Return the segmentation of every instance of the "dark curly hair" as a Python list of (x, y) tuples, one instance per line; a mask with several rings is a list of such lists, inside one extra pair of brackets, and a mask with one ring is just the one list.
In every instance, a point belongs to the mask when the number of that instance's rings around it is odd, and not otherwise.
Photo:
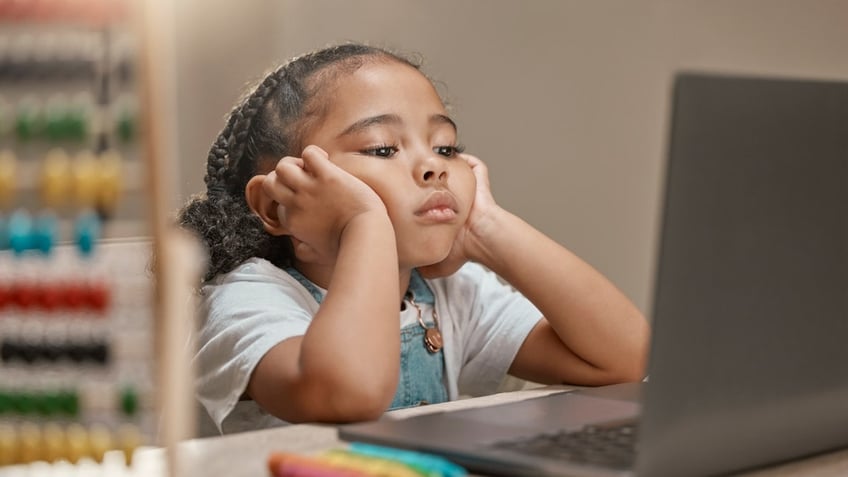
[(419, 69), (419, 64), (381, 48), (352, 43), (328, 47), (293, 59), (271, 72), (231, 111), (225, 125), (209, 151), (205, 175), (206, 193), (192, 197), (179, 212), (178, 221), (184, 227), (198, 234), (207, 248), (209, 259), (205, 281), (227, 272), (251, 257), (261, 257), (281, 267), (289, 266), (294, 256), (290, 239), (286, 236), (274, 236), (266, 232), (261, 221), (249, 208), (244, 193), (245, 186), (252, 176), (265, 172), (261, 168), (270, 169), (280, 157), (298, 155), (303, 147), (299, 139), (311, 123), (321, 120), (327, 106), (321, 101), (327, 86), (342, 76), (353, 73), (369, 61), (378, 60), (396, 61)]

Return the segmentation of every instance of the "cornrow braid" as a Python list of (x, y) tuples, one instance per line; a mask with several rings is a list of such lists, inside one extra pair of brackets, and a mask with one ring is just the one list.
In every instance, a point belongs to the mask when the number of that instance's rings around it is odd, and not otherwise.
[(320, 119), (321, 109), (322, 92), (329, 83), (344, 75), (353, 73), (370, 59), (380, 59), (394, 61), (418, 68), (412, 61), (381, 49), (359, 44), (345, 44), (327, 48), (293, 59), (271, 72), (230, 112), (225, 125), (209, 150), (204, 179), (208, 193), (192, 197), (178, 214), (180, 225), (197, 233), (206, 246), (209, 259), (205, 281), (230, 271), (246, 260), (255, 257), (263, 258), (280, 267), (291, 265), (294, 255), (290, 239), (285, 236), (273, 236), (266, 232), (260, 219), (250, 209), (244, 195), (244, 187), (254, 175), (264, 173), (260, 168), (269, 166), (265, 161), (299, 153), (299, 136), (309, 121)]
[(207, 174), (205, 181), (208, 190), (212, 189), (217, 191), (226, 190), (232, 193), (233, 180), (237, 175), (228, 173), (228, 169), (237, 170), (246, 148), (254, 119), (261, 109), (280, 83), (280, 78), (284, 76), (286, 69), (285, 64), (270, 74), (231, 112), (225, 128), (221, 132), (210, 150), (207, 160)]

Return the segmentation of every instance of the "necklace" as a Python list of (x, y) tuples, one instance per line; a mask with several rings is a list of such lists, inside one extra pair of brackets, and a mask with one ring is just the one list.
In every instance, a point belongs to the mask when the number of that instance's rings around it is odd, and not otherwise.
[(414, 294), (412, 291), (408, 291), (406, 297), (410, 303), (417, 311), (417, 319), (420, 326), (425, 330), (424, 339), (424, 343), (427, 350), (431, 353), (436, 353), (443, 348), (442, 336), (439, 329), (439, 322), (434, 303), (432, 314), (434, 325), (433, 327), (427, 327), (422, 318), (422, 311), (420, 307), (414, 300)]

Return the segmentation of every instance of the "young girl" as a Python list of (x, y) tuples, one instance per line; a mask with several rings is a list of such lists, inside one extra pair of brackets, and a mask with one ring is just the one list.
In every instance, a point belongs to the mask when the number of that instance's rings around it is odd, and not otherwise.
[(645, 319), (626, 297), (589, 265), (517, 217), (500, 208), (491, 195), (485, 164), (457, 145), (457, 127), (430, 81), (409, 61), (384, 50), (349, 43), (297, 57), (268, 75), (233, 111), (207, 157), (207, 196), (193, 199), (181, 212), (181, 224), (199, 233), (209, 249), (210, 264), (202, 292), (203, 322), (197, 359), (199, 399), (221, 431), (229, 432), (303, 421), (345, 422), (378, 418), (386, 410), (494, 392), (508, 374), (535, 382), (597, 385), (642, 379), (649, 333)]

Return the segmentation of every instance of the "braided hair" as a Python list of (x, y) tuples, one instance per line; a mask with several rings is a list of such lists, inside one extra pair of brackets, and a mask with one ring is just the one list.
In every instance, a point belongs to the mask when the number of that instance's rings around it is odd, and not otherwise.
[(419, 65), (398, 55), (379, 48), (353, 43), (325, 48), (291, 60), (270, 73), (231, 110), (225, 125), (210, 149), (207, 159), (205, 181), (207, 190), (205, 194), (195, 196), (179, 211), (178, 220), (181, 225), (199, 235), (207, 249), (209, 260), (205, 281), (230, 271), (247, 259), (254, 257), (263, 258), (280, 267), (290, 266), (294, 255), (290, 239), (286, 236), (274, 236), (266, 232), (261, 221), (249, 208), (244, 193), (245, 186), (254, 175), (263, 173), (262, 167), (269, 169), (280, 157), (298, 155), (303, 146), (298, 139), (311, 121), (320, 121), (323, 108), (320, 100), (322, 91), (330, 83), (344, 75), (353, 73), (368, 61), (378, 59), (396, 61), (418, 69)]

